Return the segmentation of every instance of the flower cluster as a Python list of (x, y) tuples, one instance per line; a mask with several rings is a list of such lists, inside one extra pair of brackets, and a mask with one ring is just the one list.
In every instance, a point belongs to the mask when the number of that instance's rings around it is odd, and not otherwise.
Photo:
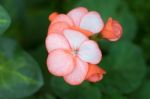
[(98, 45), (95, 41), (88, 39), (92, 36), (99, 33), (100, 37), (104, 38), (111, 41), (115, 41), (118, 40), (121, 36), (122, 32), (122, 28), (120, 24), (116, 21), (111, 18), (109, 18), (105, 26), (101, 17), (97, 12), (93, 11), (89, 11), (85, 8), (83, 7), (79, 7), (72, 10), (67, 14), (59, 14), (55, 12), (50, 15), (48, 19), (52, 22), (51, 23), (48, 29), (48, 34), (46, 40), (46, 46), (48, 53), (47, 64), (49, 72), (56, 76), (58, 76), (63, 77), (66, 82), (72, 85), (77, 85), (81, 84), (84, 80), (87, 80), (91, 82), (95, 82), (99, 81), (103, 78), (103, 74), (105, 74), (105, 71), (97, 65), (101, 60), (102, 56), (101, 50), (100, 49)]

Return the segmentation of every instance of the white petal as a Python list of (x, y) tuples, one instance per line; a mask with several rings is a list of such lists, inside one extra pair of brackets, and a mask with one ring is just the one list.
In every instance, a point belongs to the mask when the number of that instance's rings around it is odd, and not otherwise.
[(102, 55), (102, 54), (96, 42), (95, 42), (91, 40), (87, 40), (89, 41), (85, 41), (81, 46), (79, 49), (79, 50), (78, 54), (80, 58), (84, 61), (88, 62), (92, 64), (98, 64), (100, 62)]
[(79, 26), (81, 19), (87, 12), (88, 14), (88, 10), (86, 8), (82, 7), (77, 7), (79, 8), (76, 8), (72, 10), (67, 14), (73, 21), (76, 26)]
[(89, 39), (86, 37), (86, 36), (79, 32), (74, 30), (68, 29), (66, 30), (64, 30), (64, 35), (68, 41), (71, 47), (71, 48), (76, 49), (78, 49), (83, 42)]
[(96, 34), (94, 33), (99, 33), (102, 29), (104, 25), (104, 24), (100, 16), (97, 12), (92, 11), (92, 12), (87, 13), (81, 20), (80, 27), (84, 29), (88, 30), (93, 33)]

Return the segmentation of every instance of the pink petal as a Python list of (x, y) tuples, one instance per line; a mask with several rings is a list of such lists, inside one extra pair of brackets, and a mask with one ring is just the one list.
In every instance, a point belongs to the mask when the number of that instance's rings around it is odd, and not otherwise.
[(53, 24), (57, 22), (64, 22), (71, 26), (73, 26), (73, 22), (70, 17), (64, 14), (61, 14), (59, 15), (53, 20), (51, 24)]
[(67, 41), (62, 35), (53, 33), (51, 34), (49, 34), (46, 39), (46, 47), (48, 51), (49, 52), (55, 49), (60, 49), (58, 48), (65, 49), (69, 50), (70, 49), (69, 45)]
[(72, 10), (67, 14), (73, 21), (75, 25), (79, 26), (81, 19), (87, 12), (88, 14), (88, 10), (86, 8), (82, 7), (77, 7), (79, 8), (76, 8)]
[(63, 31), (65, 29), (69, 28), (69, 25), (67, 23), (63, 22), (57, 22), (49, 26), (48, 30), (48, 34), (53, 33), (60, 33), (60, 35)]
[(84, 80), (88, 71), (88, 64), (84, 62), (78, 58), (76, 58), (76, 62), (74, 70), (73, 69), (72, 73), (68, 74), (69, 75), (64, 76), (65, 81), (70, 84), (73, 85), (77, 85), (81, 84)]
[(84, 44), (83, 42), (79, 50), (78, 54), (80, 58), (84, 61), (88, 62), (92, 64), (96, 64), (99, 63), (102, 57), (102, 54), (96, 42), (95, 42), (91, 40), (87, 40), (89, 41), (85, 41)]
[(66, 51), (61, 49), (59, 49), (52, 51), (49, 55), (47, 60), (47, 64), (49, 72), (53, 74), (54, 75), (59, 76), (63, 76), (68, 74), (71, 73), (74, 67), (74, 63), (72, 55)]
[(68, 29), (66, 30), (64, 30), (64, 35), (68, 41), (70, 45), (73, 49), (78, 49), (83, 42), (89, 39), (86, 37), (86, 36), (79, 32), (74, 30)]
[(92, 11), (92, 12), (87, 13), (81, 20), (80, 27), (94, 33), (94, 34), (100, 32), (102, 29), (104, 25), (104, 24), (100, 16), (97, 12)]

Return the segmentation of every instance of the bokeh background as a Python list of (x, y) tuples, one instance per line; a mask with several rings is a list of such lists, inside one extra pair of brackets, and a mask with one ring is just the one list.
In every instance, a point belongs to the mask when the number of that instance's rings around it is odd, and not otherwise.
[[(150, 23), (150, 0), (0, 0), (0, 99), (150, 99)], [(46, 60), (47, 54), (44, 43), (49, 23), (48, 18), (49, 14), (55, 11), (62, 13), (66, 13), (70, 10), (79, 6), (87, 7), (90, 10), (94, 10), (98, 11), (101, 15), (105, 22), (110, 16), (117, 20), (122, 24), (123, 28), (123, 37), (117, 42), (109, 42), (105, 40), (102, 40), (98, 42), (101, 49), (103, 53), (103, 57), (102, 62), (98, 65), (105, 69), (107, 73), (104, 77), (103, 80), (97, 83), (90, 83), (85, 81), (82, 85), (78, 86), (71, 86), (65, 83), (62, 78), (55, 77), (48, 73), (46, 65)]]

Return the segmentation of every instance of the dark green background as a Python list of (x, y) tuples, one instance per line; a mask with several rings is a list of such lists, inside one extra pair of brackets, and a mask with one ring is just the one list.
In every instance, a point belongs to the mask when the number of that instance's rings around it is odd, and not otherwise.
[[(150, 24), (149, 26), (150, 18), (150, 0), (0, 0), (0, 99), (149, 99), (150, 97)], [(103, 57), (102, 62), (98, 65), (105, 69), (107, 73), (102, 81), (95, 83), (90, 83), (85, 81), (82, 85), (78, 86), (71, 86), (65, 83), (62, 78), (55, 77), (48, 73), (45, 60), (46, 62), (47, 53), (44, 45), (48, 27), (49, 23), (48, 18), (49, 14), (55, 11), (62, 13), (66, 13), (70, 10), (79, 6), (87, 7), (90, 10), (94, 10), (98, 11), (101, 15), (105, 22), (110, 16), (117, 20), (122, 24), (123, 28), (123, 35), (121, 39), (117, 42), (109, 42), (105, 40), (102, 40), (98, 42), (101, 49), (103, 53)]]

